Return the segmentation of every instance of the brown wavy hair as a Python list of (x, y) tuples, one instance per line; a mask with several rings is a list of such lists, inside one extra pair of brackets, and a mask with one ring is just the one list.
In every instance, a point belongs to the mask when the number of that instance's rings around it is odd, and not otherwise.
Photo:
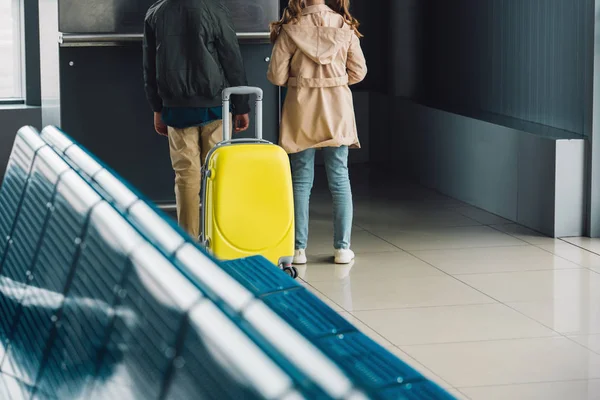
[[(292, 24), (297, 23), (300, 18), (302, 11), (306, 6), (304, 0), (289, 0), (288, 6), (284, 10), (282, 18), (278, 21), (270, 23), (270, 39), (272, 43), (275, 43), (281, 31), (282, 26), (286, 24)], [(360, 25), (359, 21), (350, 14), (350, 0), (326, 0), (326, 5), (343, 17), (345, 22), (351, 27), (359, 38), (363, 37), (358, 28)]]

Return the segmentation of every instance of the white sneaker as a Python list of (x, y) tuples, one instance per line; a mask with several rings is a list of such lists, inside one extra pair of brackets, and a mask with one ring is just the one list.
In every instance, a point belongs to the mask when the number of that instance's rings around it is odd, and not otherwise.
[(338, 249), (334, 251), (334, 259), (336, 264), (349, 264), (354, 260), (355, 256), (354, 252), (352, 250), (348, 249)]
[(305, 249), (300, 249), (295, 251), (293, 259), (293, 264), (298, 265), (302, 265), (307, 264), (307, 260), (306, 253)]

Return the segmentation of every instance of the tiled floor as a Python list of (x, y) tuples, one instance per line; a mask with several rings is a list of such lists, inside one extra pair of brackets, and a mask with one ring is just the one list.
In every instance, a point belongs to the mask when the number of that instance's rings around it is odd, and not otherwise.
[(336, 266), (332, 264), (332, 248), (331, 203), (322, 179), (317, 183), (312, 200), (309, 264), (300, 270), (302, 279), (309, 288), (367, 334), (461, 399), (484, 400), (514, 399), (519, 400), (600, 400), (600, 241), (580, 238), (559, 240), (545, 237), (496, 216), (415, 185), (387, 182), (369, 183), (367, 174), (354, 175), (355, 225), (352, 245), (358, 257), (352, 266)]

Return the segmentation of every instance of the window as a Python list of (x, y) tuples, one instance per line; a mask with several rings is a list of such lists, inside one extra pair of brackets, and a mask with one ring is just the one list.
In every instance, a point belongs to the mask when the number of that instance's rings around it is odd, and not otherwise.
[(21, 0), (0, 0), (0, 101), (14, 101), (23, 99), (23, 68), (21, 42)]

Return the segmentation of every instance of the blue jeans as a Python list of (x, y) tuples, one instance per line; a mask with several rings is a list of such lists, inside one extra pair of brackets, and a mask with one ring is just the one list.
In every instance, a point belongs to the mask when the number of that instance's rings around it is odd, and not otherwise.
[[(348, 146), (344, 146), (336, 148), (332, 147), (322, 148), (329, 187), (333, 200), (334, 245), (334, 249), (349, 249), (350, 247), (353, 213), (353, 206), (351, 188), (348, 169)], [(305, 249), (307, 245), (309, 226), (309, 204), (314, 178), (315, 149), (310, 149), (290, 155), (292, 172), (295, 212), (295, 249)]]

